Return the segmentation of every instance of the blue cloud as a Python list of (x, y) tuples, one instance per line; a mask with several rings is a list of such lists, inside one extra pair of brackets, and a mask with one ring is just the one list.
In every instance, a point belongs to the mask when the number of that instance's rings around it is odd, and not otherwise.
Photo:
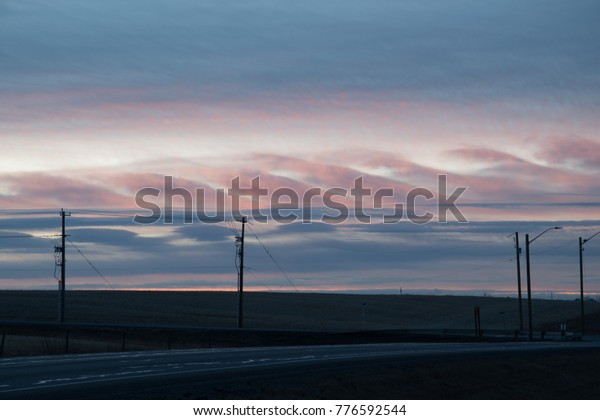
[(479, 2), (475, 1), (431, 2), (309, 1), (301, 2), (261, 1), (250, 4), (218, 1), (109, 1), (94, 3), (64, 0), (52, 2), (7, 2), (0, 18), (0, 56), (4, 57), (2, 87), (4, 91), (25, 90), (46, 91), (101, 87), (105, 88), (142, 87), (154, 89), (143, 94), (159, 98), (174, 95), (197, 97), (254, 97), (261, 92), (303, 93), (307, 89), (323, 93), (350, 90), (435, 99), (458, 100), (464, 97), (483, 99), (532, 96), (542, 99), (551, 96), (588, 95), (589, 87), (598, 85), (598, 59), (594, 48), (600, 31), (596, 23), (597, 5), (594, 1), (580, 1), (575, 4), (552, 0)]

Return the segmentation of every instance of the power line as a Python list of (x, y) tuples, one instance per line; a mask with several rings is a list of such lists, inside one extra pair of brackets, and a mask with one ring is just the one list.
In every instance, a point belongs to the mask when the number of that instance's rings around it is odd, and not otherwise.
[(21, 238), (38, 239), (42, 238), (44, 239), (57, 238), (61, 236), (60, 234), (57, 234), (53, 235), (6, 235), (0, 236), (0, 239), (5, 239)]
[(13, 216), (31, 216), (46, 215), (50, 216), (55, 214), (55, 209), (23, 209), (21, 210), (0, 210), (0, 215)]
[(94, 270), (105, 282), (111, 289), (115, 290), (113, 286), (110, 283), (91, 261), (87, 258), (84, 254), (73, 242), (69, 237), (68, 239), (71, 244), (76, 250), (87, 262)]
[(267, 254), (275, 264), (289, 283), (294, 289), (296, 292), (300, 292), (299, 291), (289, 277), (285, 272), (281, 266), (274, 257), (269, 251), (257, 235), (253, 229), (249, 226), (250, 231), (257, 240)]
[(51, 242), (53, 246), (54, 252), (55, 263), (54, 266), (54, 277), (59, 283), (60, 285), (61, 279), (57, 274), (58, 268), (60, 265), (60, 254), (59, 249), (60, 251), (60, 246), (58, 240), (54, 238), (48, 238)]
[(564, 248), (571, 247), (572, 244), (571, 241), (563, 240), (558, 245), (550, 246), (543, 244), (539, 246), (544, 249), (535, 252), (534, 254), (532, 251), (532, 254), (537, 255), (541, 255), (546, 254), (558, 249)]
[(76, 214), (87, 215), (92, 215), (108, 217), (129, 218), (135, 217), (137, 213), (132, 211), (133, 212), (129, 213), (121, 212), (121, 213), (113, 211), (102, 211), (94, 210), (96, 211), (78, 210), (74, 210), (78, 213)]
[(246, 265), (246, 270), (254, 277), (256, 281), (262, 284), (269, 292), (273, 292), (273, 290), (264, 282), (255, 274), (253, 269), (251, 267), (247, 267)]
[(154, 273), (161, 271), (190, 271), (194, 272), (198, 270), (207, 269), (225, 269), (231, 267), (228, 265), (200, 266), (153, 266), (145, 265), (142, 267), (109, 267), (103, 266), (103, 271), (136, 271), (145, 272), (150, 270)]
[(234, 222), (233, 220), (227, 220), (228, 224), (228, 226), (230, 230), (234, 235), (235, 236), (239, 236), (240, 234), (237, 228), (235, 227)]
[(461, 275), (481, 270), (493, 267), (504, 264), (508, 262), (512, 262), (514, 258), (509, 259), (505, 259), (488, 264), (474, 267), (468, 269), (455, 272), (447, 273), (440, 274), (440, 275), (421, 278), (418, 280), (433, 280), (441, 278), (455, 278)]
[[(267, 254), (275, 264), (292, 287), (295, 291), (299, 293), (299, 291), (286, 273), (281, 266), (260, 239), (256, 233), (251, 227), (249, 222), (248, 227), (253, 235), (257, 240)], [(321, 318), (317, 316), (317, 320), (324, 330), (328, 330), (327, 329)], [(271, 292), (271, 289), (263, 283), (264, 287), (265, 285)]]

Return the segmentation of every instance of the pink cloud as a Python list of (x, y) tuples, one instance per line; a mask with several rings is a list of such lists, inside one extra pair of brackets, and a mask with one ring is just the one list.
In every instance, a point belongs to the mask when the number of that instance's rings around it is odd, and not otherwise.
[(456, 149), (448, 151), (447, 154), (451, 157), (474, 162), (491, 166), (517, 166), (526, 163), (526, 161), (511, 154), (488, 148), (465, 148), (461, 149)]
[(55, 176), (42, 173), (33, 173), (31, 174), (5, 175), (0, 177), (0, 181), (9, 186), (12, 191), (11, 195), (0, 195), (0, 205), (4, 208), (16, 209), (35, 208), (97, 208), (125, 208), (131, 206), (131, 198), (122, 195), (113, 191), (107, 186), (101, 186), (82, 180)]
[[(127, 172), (109, 168), (80, 170), (70, 173), (71, 178), (39, 173), (25, 173), (0, 176), (0, 185), (4, 185), (4, 195), (0, 194), (0, 205), (6, 209), (31, 208), (105, 208), (136, 209), (135, 193), (146, 186), (163, 190), (166, 176), (172, 176), (174, 187), (187, 189), (196, 200), (195, 191), (200, 188), (205, 190), (205, 204), (207, 211), (216, 208), (216, 188), (230, 189), (234, 178), (239, 177), (241, 188), (250, 188), (253, 177), (260, 176), (260, 187), (268, 189), (270, 194), (277, 188), (291, 188), (301, 197), (310, 188), (319, 187), (323, 190), (335, 187), (352, 189), (356, 179), (362, 176), (364, 188), (370, 188), (373, 194), (379, 188), (393, 189), (395, 196), (384, 199), (384, 205), (390, 206), (404, 201), (409, 190), (416, 187), (427, 187), (436, 193), (438, 173), (448, 174), (448, 194), (458, 187), (468, 187), (467, 192), (461, 196), (460, 203), (536, 203), (544, 204), (597, 201), (600, 187), (595, 176), (559, 167), (541, 165), (502, 151), (482, 147), (458, 149), (448, 152), (447, 156), (475, 169), (469, 172), (454, 172), (419, 164), (399, 154), (356, 148), (332, 152), (317, 151), (300, 157), (271, 153), (257, 153), (227, 161), (204, 161), (200, 158), (178, 159), (166, 158), (143, 162), (128, 168)], [(470, 216), (482, 220), (489, 217), (510, 218), (517, 214), (519, 218), (545, 217), (539, 208), (508, 208), (494, 209), (474, 207), (469, 209)], [(577, 215), (593, 216), (593, 209), (585, 208), (580, 211), (569, 208), (569, 217), (581, 218)], [(348, 193), (347, 197), (336, 196), (334, 200), (352, 208), (355, 200)], [(247, 210), (253, 206), (247, 197), (241, 201), (241, 208)], [(263, 196), (260, 203), (262, 208), (269, 206), (269, 199)], [(310, 201), (317, 206), (322, 205), (321, 196)], [(559, 217), (561, 208), (546, 210)], [(178, 198), (173, 202), (176, 207), (181, 207), (184, 201)], [(229, 208), (230, 198), (225, 196), (226, 208)], [(162, 203), (162, 197), (148, 201)], [(369, 207), (373, 202), (364, 202)]]
[(507, 200), (527, 201), (534, 202), (563, 201), (575, 200), (580, 201), (592, 200), (600, 192), (598, 183), (594, 176), (585, 174), (560, 167), (546, 166), (537, 164), (504, 152), (486, 148), (455, 149), (448, 152), (449, 156), (462, 162), (466, 165), (475, 165), (474, 174), (458, 176), (457, 179), (472, 184), (472, 190), (479, 190), (485, 192), (488, 200), (501, 197)]
[(543, 150), (539, 153), (539, 157), (547, 162), (554, 164), (565, 165), (598, 171), (600, 168), (600, 142), (576, 136), (571, 136), (562, 138), (552, 138), (543, 146)]

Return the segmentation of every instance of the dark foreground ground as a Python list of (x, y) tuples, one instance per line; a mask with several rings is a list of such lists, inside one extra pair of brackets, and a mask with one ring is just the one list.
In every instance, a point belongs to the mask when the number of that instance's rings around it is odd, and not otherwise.
[[(248, 328), (324, 331), (343, 330), (350, 331), (407, 328), (474, 328), (474, 307), (480, 307), (482, 328), (514, 329), (519, 327), (519, 308), (517, 299), (473, 296), (374, 295), (311, 293), (281, 293), (249, 292), (244, 295), (244, 326)], [(172, 325), (214, 328), (237, 328), (238, 294), (231, 292), (81, 291), (66, 291), (65, 321), (108, 324)], [(0, 291), (0, 321), (57, 321), (57, 291)], [(566, 323), (570, 332), (580, 329), (580, 305), (577, 301), (533, 299), (533, 328), (557, 332), (561, 324)], [(586, 302), (586, 325), (589, 331), (600, 332), (600, 302)], [(525, 298), (523, 302), (524, 322), (527, 326), (527, 308)]]
[[(123, 389), (108, 398), (147, 399), (456, 399), (600, 399), (600, 353), (590, 350), (568, 350), (541, 353), (509, 354), (494, 357), (418, 359), (399, 362), (363, 362), (324, 370), (320, 368), (291, 371), (284, 374), (266, 371), (256, 374), (207, 383), (169, 384), (156, 389)], [(271, 293), (248, 293), (246, 299), (246, 324), (248, 328), (264, 328), (311, 331), (357, 331), (397, 328), (473, 328), (473, 307), (481, 307), (482, 328), (518, 328), (518, 305), (516, 299), (480, 297), (422, 296), (375, 296)], [(131, 292), (67, 292), (66, 320), (70, 322), (105, 323), (147, 325), (178, 325), (213, 328), (235, 328), (237, 320), (237, 296), (232, 293)], [(0, 291), (0, 321), (56, 321), (56, 292), (42, 292)], [(567, 323), (570, 332), (580, 329), (579, 302), (534, 300), (534, 327), (557, 331), (561, 323)], [(586, 307), (586, 324), (589, 334), (600, 331), (600, 304), (591, 301)], [(24, 348), (14, 347), (18, 350), (14, 355), (27, 354), (27, 343)], [(49, 348), (55, 344), (44, 338), (44, 345)], [(6, 341), (6, 352), (11, 343), (8, 337)]]
[[(244, 300), (244, 329), (238, 329), (238, 295), (230, 292), (74, 291), (66, 291), (65, 323), (57, 323), (57, 293), (53, 291), (0, 291), (0, 356), (13, 356), (162, 349), (325, 344), (470, 339), (475, 338), (474, 308), (480, 308), (482, 338), (499, 337), (493, 330), (499, 330), (503, 339), (525, 338), (527, 332), (522, 329), (519, 335), (518, 303), (516, 299), (468, 296), (366, 295), (298, 293), (246, 293)], [(533, 308), (536, 337), (544, 330), (551, 339), (558, 336), (560, 324), (566, 324), (569, 334), (581, 332), (580, 302), (568, 301), (535, 300)], [(588, 334), (600, 333), (600, 303), (586, 301), (586, 328)]]
[(159, 389), (131, 390), (121, 394), (121, 398), (138, 399), (266, 399), (324, 399), (335, 400), (380, 399), (400, 401), (410, 399), (502, 399), (519, 400), (530, 399), (541, 400), (600, 399), (600, 354), (590, 350), (570, 350), (558, 352), (530, 353), (523, 355), (506, 355), (502, 357), (479, 357), (473, 360), (450, 357), (440, 360), (417, 359), (400, 362), (371, 363), (367, 361), (357, 364), (327, 369), (296, 370), (284, 375), (266, 372), (261, 375), (255, 374), (212, 383), (208, 386), (204, 383), (178, 385), (174, 384)]

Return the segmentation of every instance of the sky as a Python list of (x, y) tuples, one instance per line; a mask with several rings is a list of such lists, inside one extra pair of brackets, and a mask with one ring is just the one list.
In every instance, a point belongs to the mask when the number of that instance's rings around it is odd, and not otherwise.
[[(579, 290), (578, 237), (589, 238), (600, 230), (600, 56), (598, 50), (600, 5), (594, 0), (391, 1), (385, 0), (276, 1), (108, 0), (101, 2), (66, 0), (0, 1), (0, 289), (56, 289), (54, 248), (60, 229), (60, 208), (72, 213), (67, 219), (67, 289), (111, 288), (236, 290), (235, 238), (241, 227), (231, 212), (235, 179), (246, 190), (256, 177), (268, 194), (254, 203), (270, 216), (274, 207), (268, 198), (284, 190), (283, 207), (292, 191), (300, 197), (296, 223), (251, 220), (246, 233), (246, 287), (250, 290), (409, 292), (515, 295), (517, 289), (514, 232), (534, 237), (552, 226), (562, 226), (531, 243), (533, 293), (540, 297), (569, 296)], [(584, 246), (586, 290), (600, 294), (600, 234)], [(371, 222), (352, 216), (342, 223), (323, 222), (321, 215), (337, 216), (341, 212), (323, 207), (326, 190), (334, 193), (332, 203), (354, 215), (357, 203), (370, 211)], [(219, 211), (217, 190), (224, 191), (224, 222), (211, 224), (193, 217), (198, 208), (210, 214)], [(172, 188), (190, 190), (192, 202), (165, 200), (168, 178)], [(319, 188), (310, 219), (301, 212), (305, 192)], [(161, 208), (161, 217), (152, 224), (134, 223), (134, 216), (150, 216), (150, 203)], [(449, 199), (455, 191), (454, 204), (464, 219), (436, 204), (444, 193)], [(358, 201), (350, 194), (358, 179), (371, 195)], [(251, 217), (252, 199), (244, 196), (239, 203), (242, 213)], [(387, 224), (397, 204), (405, 205), (401, 220)], [(431, 212), (431, 220), (408, 218), (409, 209), (419, 217)], [(138, 195), (143, 188), (158, 191), (155, 197)], [(174, 207), (172, 224), (165, 217), (170, 204)], [(373, 197), (378, 190), (387, 194), (378, 204)], [(438, 176), (445, 175), (446, 186), (441, 191)], [(205, 201), (198, 203), (196, 191), (204, 191)]]

